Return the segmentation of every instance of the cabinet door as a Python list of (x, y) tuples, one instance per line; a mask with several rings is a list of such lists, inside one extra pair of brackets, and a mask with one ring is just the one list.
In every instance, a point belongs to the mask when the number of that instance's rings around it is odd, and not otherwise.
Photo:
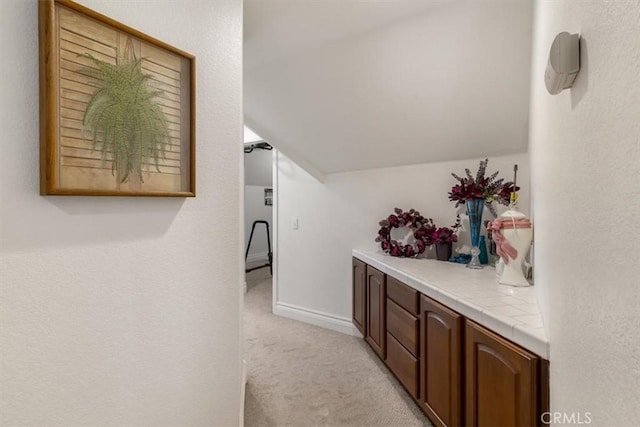
[(462, 424), (462, 316), (444, 306), (425, 296), (421, 296), (420, 308), (421, 334), (421, 368), (420, 404), (429, 417), (436, 426), (458, 426)]
[(386, 364), (411, 395), (415, 398), (417, 398), (419, 388), (418, 369), (418, 360), (391, 334), (387, 332), (386, 343)]
[(352, 322), (365, 338), (366, 334), (366, 267), (365, 263), (353, 257), (352, 264), (353, 290), (352, 299)]
[(503, 338), (472, 322), (466, 321), (466, 386), (466, 424), (470, 426), (515, 426), (524, 427), (537, 425), (538, 399), (537, 381), (538, 357), (528, 352)]
[(385, 356), (386, 344), (385, 304), (386, 300), (385, 276), (382, 272), (368, 265), (366, 267), (366, 328), (366, 340), (377, 354), (384, 360)]

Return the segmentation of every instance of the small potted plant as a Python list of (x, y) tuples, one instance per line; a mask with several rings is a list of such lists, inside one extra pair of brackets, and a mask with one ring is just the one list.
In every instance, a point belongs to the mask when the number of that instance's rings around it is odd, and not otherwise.
[(461, 225), (460, 217), (458, 216), (455, 224), (450, 227), (433, 228), (430, 232), (429, 237), (435, 246), (437, 259), (441, 261), (447, 261), (451, 258), (452, 252), (452, 244), (458, 240), (457, 235), (457, 231)]

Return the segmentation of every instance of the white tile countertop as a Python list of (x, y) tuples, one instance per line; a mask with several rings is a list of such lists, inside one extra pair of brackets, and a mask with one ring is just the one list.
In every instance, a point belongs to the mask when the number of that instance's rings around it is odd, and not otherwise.
[(479, 270), (468, 269), (461, 264), (425, 259), (398, 258), (371, 251), (354, 249), (352, 255), (381, 271), (397, 279), (427, 296), (445, 305), (477, 323), (486, 327), (545, 359), (549, 360), (549, 343), (533, 287), (512, 287), (498, 284), (494, 268), (489, 267)]

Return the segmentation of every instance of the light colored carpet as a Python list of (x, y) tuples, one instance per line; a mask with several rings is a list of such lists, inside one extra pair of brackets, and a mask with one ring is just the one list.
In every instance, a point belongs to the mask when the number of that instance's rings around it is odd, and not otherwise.
[(248, 291), (245, 297), (245, 357), (248, 369), (248, 380), (245, 405), (245, 423), (247, 427), (268, 426), (431, 426), (429, 422), (399, 383), (362, 339), (276, 316), (271, 313), (271, 278), (267, 267), (247, 274)]

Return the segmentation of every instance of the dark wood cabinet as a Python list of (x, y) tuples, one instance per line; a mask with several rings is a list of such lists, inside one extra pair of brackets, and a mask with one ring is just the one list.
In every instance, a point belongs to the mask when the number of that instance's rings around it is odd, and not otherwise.
[(542, 425), (540, 414), (549, 410), (549, 362), (472, 321), (393, 277), (389, 276), (353, 257), (353, 322), (368, 343), (389, 368), (435, 426), (531, 426)]
[(420, 339), (421, 347), (420, 374), (421, 386), (420, 405), (436, 426), (458, 426), (462, 424), (462, 399), (463, 395), (462, 360), (462, 316), (426, 296), (421, 296), (420, 303)]
[(366, 267), (366, 320), (365, 331), (366, 329), (365, 339), (376, 353), (384, 360), (386, 356), (386, 287), (386, 277), (384, 273), (368, 265)]
[(366, 264), (356, 258), (352, 258), (352, 274), (353, 280), (352, 293), (352, 322), (364, 337), (366, 336), (366, 272)]
[(517, 426), (522, 427), (538, 425), (539, 401), (537, 377), (539, 358), (485, 328), (467, 320), (465, 333), (466, 385), (465, 383), (466, 396), (465, 423), (469, 426)]
[(401, 283), (391, 277), (387, 277), (386, 325), (387, 329), (387, 346), (385, 362), (407, 390), (414, 398), (418, 398), (420, 389), (419, 376), (419, 323), (417, 305), (419, 300), (417, 291)]

